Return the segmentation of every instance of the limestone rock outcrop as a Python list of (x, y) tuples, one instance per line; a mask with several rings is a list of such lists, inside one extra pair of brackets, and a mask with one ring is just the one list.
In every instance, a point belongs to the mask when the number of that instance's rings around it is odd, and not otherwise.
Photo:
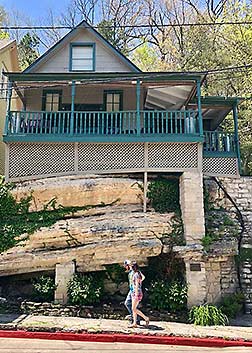
[(161, 214), (149, 212), (145, 215), (139, 206), (134, 205), (122, 206), (115, 205), (83, 212), (82, 216), (78, 215), (78, 218), (70, 218), (59, 221), (49, 228), (42, 228), (31, 235), (18, 246), (11, 249), (0, 255), (0, 276), (33, 272), (54, 270), (57, 264), (64, 263), (75, 260), (77, 269), (83, 272), (103, 270), (105, 264), (122, 263), (125, 258), (135, 259), (141, 264), (147, 263), (147, 257), (158, 256), (162, 251), (162, 244), (161, 239), (164, 234), (168, 235), (171, 231), (170, 219), (174, 214)]
[(58, 204), (66, 207), (70, 206), (96, 205), (102, 203), (108, 204), (118, 200), (116, 204), (137, 204), (141, 205), (141, 199), (142, 191), (139, 187), (136, 179), (113, 177), (105, 177), (93, 175), (86, 176), (59, 177), (27, 181), (17, 184), (12, 193), (19, 200), (23, 197), (29, 195), (32, 191), (33, 201), (30, 210), (40, 210), (51, 200), (55, 198)]

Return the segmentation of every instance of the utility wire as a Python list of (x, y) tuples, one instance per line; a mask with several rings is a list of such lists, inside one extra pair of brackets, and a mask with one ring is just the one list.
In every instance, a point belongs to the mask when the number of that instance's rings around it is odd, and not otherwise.
[[(107, 81), (117, 81), (119, 80), (124, 81), (137, 79), (152, 78), (157, 78), (164, 75), (169, 76), (177, 75), (178, 74), (185, 75), (189, 76), (193, 74), (204, 75), (209, 75), (221, 73), (228, 71), (246, 72), (246, 70), (251, 70), (252, 68), (252, 64), (245, 64), (243, 65), (239, 65), (213, 69), (198, 71), (181, 71), (165, 72), (159, 71), (161, 72), (147, 72), (140, 73), (135, 76), (130, 77), (120, 76), (115, 77), (110, 79), (104, 79), (100, 80), (96, 78), (92, 79), (88, 79), (88, 81), (104, 82)], [(18, 72), (15, 74), (22, 74), (22, 72)], [(6, 72), (7, 76), (10, 72)], [(81, 79), (78, 79), (78, 81), (81, 81)], [(84, 81), (86, 79), (84, 78), (83, 78)], [(35, 82), (39, 82), (37, 81), (32, 81)], [(148, 74), (150, 75), (145, 75)]]
[[(188, 23), (160, 24), (156, 24), (128, 25), (104, 25), (103, 28), (109, 29), (114, 28), (112, 29), (134, 28), (147, 28), (170, 27), (183, 27), (206, 26), (212, 26), (235, 25), (252, 25), (252, 21), (227, 21), (223, 22), (210, 22)], [(50, 29), (54, 30), (63, 29), (73, 29), (78, 27), (76, 26), (0, 26), (1, 31), (2, 30), (46, 30)], [(87, 25), (83, 25), (83, 27), (89, 28), (89, 27), (97, 29), (101, 28), (100, 27), (96, 25), (97, 26)]]

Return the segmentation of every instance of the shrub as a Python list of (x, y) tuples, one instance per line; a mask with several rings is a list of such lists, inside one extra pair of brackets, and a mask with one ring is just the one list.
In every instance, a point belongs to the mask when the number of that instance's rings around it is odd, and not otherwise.
[(53, 300), (54, 298), (54, 290), (55, 292), (57, 286), (55, 285), (54, 281), (55, 280), (50, 277), (46, 276), (41, 276), (36, 279), (32, 281), (33, 289), (33, 296), (36, 301), (49, 302)]
[(69, 303), (73, 305), (91, 305), (99, 302), (102, 296), (103, 292), (103, 283), (102, 279), (97, 276), (90, 274), (80, 275), (82, 274), (77, 274), (68, 282), (68, 289)]
[(170, 311), (173, 312), (181, 311), (186, 308), (187, 298), (187, 287), (186, 285), (182, 285), (176, 282), (175, 282), (170, 285), (169, 290), (168, 303)]
[(228, 319), (226, 315), (219, 309), (215, 306), (213, 305), (206, 304), (198, 306), (193, 306), (190, 311), (189, 316), (189, 320), (190, 322), (195, 324), (196, 325), (206, 326), (217, 325), (225, 325), (228, 323)]
[(236, 293), (234, 294), (233, 294), (223, 297), (222, 300), (220, 304), (220, 308), (225, 315), (229, 318), (234, 318), (236, 317), (238, 313), (242, 311), (243, 305), (244, 297), (242, 293)]
[(148, 191), (147, 196), (150, 200), (151, 205), (156, 211), (161, 213), (178, 211), (180, 209), (179, 204), (179, 185), (177, 180), (171, 180), (161, 179), (150, 182), (148, 187)]
[(186, 306), (187, 296), (187, 288), (185, 285), (175, 282), (169, 284), (162, 280), (157, 280), (159, 281), (152, 282), (149, 291), (149, 297), (151, 306), (155, 309), (160, 310), (168, 310), (171, 312), (175, 312), (183, 310)]

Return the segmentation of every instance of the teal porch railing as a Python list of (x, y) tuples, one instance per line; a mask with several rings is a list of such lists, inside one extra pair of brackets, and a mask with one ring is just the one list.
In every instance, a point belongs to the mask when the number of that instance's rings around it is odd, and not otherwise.
[(236, 149), (235, 134), (233, 133), (228, 133), (220, 131), (205, 131), (204, 134), (204, 154), (205, 156), (209, 155), (209, 156), (218, 154), (229, 155), (227, 154), (233, 155), (231, 154), (236, 155)]
[[(135, 111), (122, 111), (116, 112), (94, 111), (87, 112), (83, 111), (79, 112), (63, 111), (52, 112), (38, 111), (10, 111), (7, 116), (4, 137), (4, 141), (65, 141), (67, 137), (70, 141), (141, 141), (145, 136), (145, 141), (152, 141), (203, 142), (200, 138), (197, 111), (193, 110), (169, 111), (157, 111), (143, 110), (139, 112)], [(217, 131), (205, 131), (203, 149), (205, 157), (218, 156), (237, 156), (237, 149), (234, 134)]]
[(94, 111), (90, 112), (78, 111), (73, 112), (69, 111), (46, 112), (40, 111), (10, 111), (7, 118), (6, 123), (5, 135), (42, 135), (40, 134), (48, 135), (52, 134), (61, 135), (80, 135), (84, 136), (101, 135), (131, 135), (154, 134), (198, 134), (199, 128), (198, 123), (197, 112), (193, 110), (171, 111), (152, 111), (142, 110), (139, 115), (137, 111), (122, 111), (114, 112)]

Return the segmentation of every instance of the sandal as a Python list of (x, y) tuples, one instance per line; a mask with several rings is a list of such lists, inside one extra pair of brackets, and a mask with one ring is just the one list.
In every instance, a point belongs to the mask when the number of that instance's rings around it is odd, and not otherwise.
[(137, 328), (139, 326), (136, 324), (132, 324), (127, 326), (129, 327), (127, 328)]
[(149, 325), (150, 320), (149, 317), (146, 319), (146, 327), (150, 326)]

